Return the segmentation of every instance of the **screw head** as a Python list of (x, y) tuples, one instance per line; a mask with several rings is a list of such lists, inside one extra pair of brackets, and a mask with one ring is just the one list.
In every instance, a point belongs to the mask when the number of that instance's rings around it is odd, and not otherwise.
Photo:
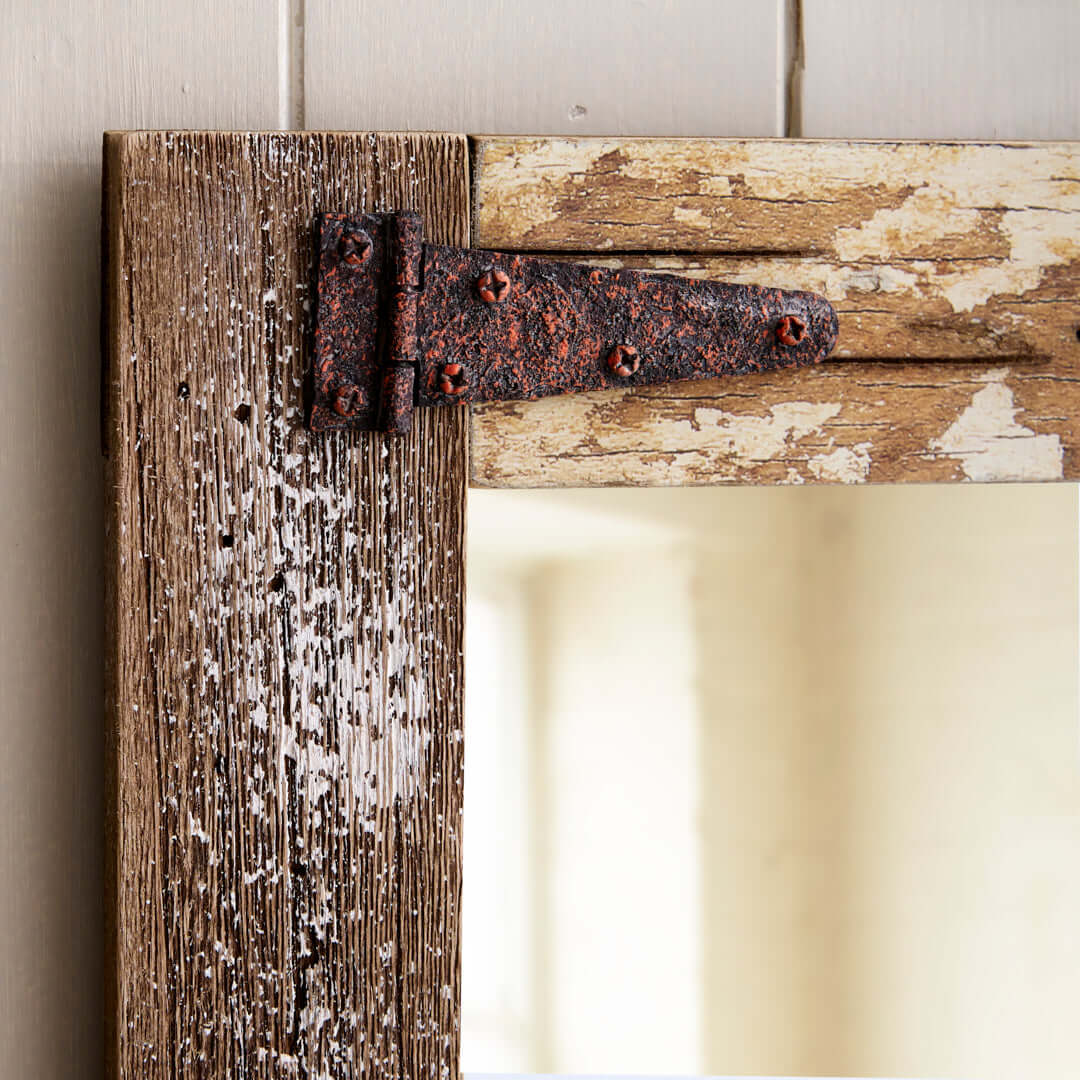
[(462, 365), (455, 363), (450, 363), (443, 366), (440, 373), (439, 384), (440, 393), (453, 396), (461, 395), (467, 388), (467, 383)]
[(333, 403), (333, 409), (339, 415), (346, 417), (354, 415), (360, 406), (360, 393), (359, 388), (351, 384), (346, 384), (337, 389)]
[(633, 345), (621, 344), (614, 347), (609, 354), (607, 360), (608, 367), (613, 373), (622, 377), (628, 377), (636, 373), (640, 366), (641, 361), (637, 350)]
[(372, 244), (370, 237), (363, 229), (351, 229), (343, 232), (338, 245), (339, 254), (343, 261), (354, 266), (362, 265), (371, 256)]
[(786, 315), (780, 321), (776, 328), (776, 336), (780, 343), (786, 346), (795, 346), (805, 337), (805, 324), (799, 317), (792, 315)]
[(510, 292), (510, 280), (508, 275), (502, 270), (494, 268), (483, 272), (476, 281), (476, 285), (479, 296), (485, 303), (500, 303), (508, 299)]

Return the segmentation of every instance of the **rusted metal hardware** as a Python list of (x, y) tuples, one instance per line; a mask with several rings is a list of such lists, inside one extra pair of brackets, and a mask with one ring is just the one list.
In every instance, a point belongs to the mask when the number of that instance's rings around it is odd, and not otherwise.
[(316, 430), (350, 429), (408, 432), (414, 407), (497, 400), (528, 400), (556, 394), (728, 375), (742, 375), (817, 363), (829, 354), (837, 338), (837, 314), (823, 297), (810, 293), (688, 279), (656, 273), (603, 269), (533, 257), (423, 244), (421, 218), (410, 212), (359, 215), (325, 214), (319, 218), (318, 304), (316, 317), (314, 383), (309, 425)]

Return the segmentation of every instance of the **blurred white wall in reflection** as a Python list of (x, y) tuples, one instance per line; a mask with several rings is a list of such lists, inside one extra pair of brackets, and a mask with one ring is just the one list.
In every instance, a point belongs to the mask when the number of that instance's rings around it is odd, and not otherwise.
[(467, 671), (463, 1066), (470, 1072), (732, 1073), (1072, 1078), (1080, 1073), (1080, 770), (1077, 743), (1077, 508), (1075, 487), (922, 488), (843, 490), (474, 491), (470, 494)]

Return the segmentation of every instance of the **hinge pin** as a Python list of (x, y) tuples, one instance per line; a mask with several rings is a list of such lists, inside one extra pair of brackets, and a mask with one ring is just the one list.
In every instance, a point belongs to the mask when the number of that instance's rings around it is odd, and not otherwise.
[(386, 351), (386, 366), (383, 374), (378, 409), (378, 426), (383, 430), (404, 434), (410, 430), (415, 394), (417, 355), (417, 311), (422, 272), (422, 222), (416, 214), (397, 214), (391, 218), (387, 232), (390, 254), (388, 312), (388, 335)]

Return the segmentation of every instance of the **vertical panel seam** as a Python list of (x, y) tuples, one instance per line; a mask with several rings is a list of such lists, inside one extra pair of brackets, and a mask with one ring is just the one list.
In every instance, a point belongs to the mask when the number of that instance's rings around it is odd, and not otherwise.
[(803, 74), (805, 66), (805, 51), (803, 5), (802, 0), (777, 0), (777, 67), (776, 134), (782, 137), (797, 138), (802, 136), (802, 104)]
[(305, 126), (304, 84), (305, 80), (305, 61), (304, 48), (306, 11), (305, 0), (278, 0), (278, 126), (285, 130), (303, 130)]

